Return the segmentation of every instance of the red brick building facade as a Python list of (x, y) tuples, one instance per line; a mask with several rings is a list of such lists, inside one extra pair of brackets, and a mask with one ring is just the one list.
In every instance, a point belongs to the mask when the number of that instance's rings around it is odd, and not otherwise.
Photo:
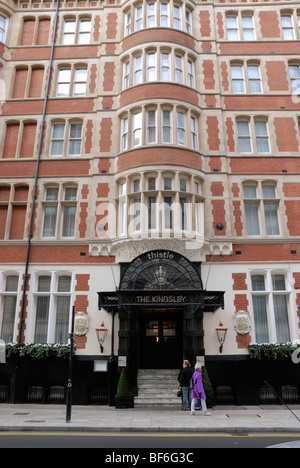
[[(300, 60), (300, 3), (296, 1), (257, 2), (150, 0), (137, 1), (99, 0), (50, 1), (46, 0), (0, 0), (0, 338), (5, 342), (64, 343), (71, 325), (72, 306), (86, 318), (83, 334), (78, 328), (79, 316), (75, 318), (76, 375), (79, 379), (77, 401), (85, 404), (95, 400), (97, 390), (108, 398), (113, 393), (119, 358), (124, 358), (133, 392), (137, 395), (136, 377), (141, 367), (161, 368), (161, 355), (170, 356), (163, 367), (179, 368), (183, 357), (206, 362), (217, 396), (223, 387), (235, 403), (259, 402), (265, 379), (284, 395), (287, 388), (299, 399), (298, 366), (289, 359), (277, 365), (249, 359), (249, 343), (295, 343), (300, 337), (300, 247)], [(40, 386), (45, 397), (52, 385), (64, 386), (64, 368), (57, 376), (49, 363), (49, 378), (39, 379), (30, 363), (27, 378), (18, 394), (23, 402), (31, 387)], [(0, 386), (8, 399), (11, 391), (11, 366), (0, 364)], [(101, 355), (94, 330), (103, 319), (109, 331)], [(221, 319), (229, 330), (221, 355), (215, 329)], [(109, 372), (93, 372), (94, 361), (109, 362)], [(257, 381), (249, 383), (249, 372), (257, 374)], [(170, 347), (152, 348), (159, 340)], [(111, 291), (112, 304), (106, 298)]]

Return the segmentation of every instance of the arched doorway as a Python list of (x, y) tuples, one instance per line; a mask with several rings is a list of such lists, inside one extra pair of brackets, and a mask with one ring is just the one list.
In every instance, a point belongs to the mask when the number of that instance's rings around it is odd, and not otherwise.
[(121, 353), (125, 348), (129, 361), (137, 368), (180, 368), (183, 357), (191, 357), (190, 353), (203, 355), (203, 328), (202, 323), (203, 313), (200, 302), (192, 300), (190, 295), (203, 291), (200, 273), (200, 263), (192, 263), (185, 257), (175, 252), (166, 250), (154, 250), (141, 255), (128, 264), (123, 264), (120, 285), (120, 290), (123, 296), (128, 297), (127, 305), (120, 315), (119, 345)]

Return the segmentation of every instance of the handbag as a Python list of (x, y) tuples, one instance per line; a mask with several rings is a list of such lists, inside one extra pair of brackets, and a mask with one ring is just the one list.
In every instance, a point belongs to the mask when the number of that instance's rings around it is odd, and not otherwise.
[(182, 390), (181, 389), (177, 391), (177, 397), (181, 397), (182, 393)]

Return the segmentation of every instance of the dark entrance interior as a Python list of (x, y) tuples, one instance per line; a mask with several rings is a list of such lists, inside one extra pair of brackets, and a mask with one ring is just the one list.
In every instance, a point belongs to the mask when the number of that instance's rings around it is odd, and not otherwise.
[(147, 369), (163, 369), (180, 368), (183, 355), (183, 341), (182, 318), (182, 310), (178, 309), (142, 309), (140, 312), (140, 348), (139, 367)]

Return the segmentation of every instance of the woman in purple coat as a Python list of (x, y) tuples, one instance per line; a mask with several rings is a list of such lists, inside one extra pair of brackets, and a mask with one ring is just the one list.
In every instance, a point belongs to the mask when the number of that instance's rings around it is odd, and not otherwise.
[(201, 405), (204, 415), (210, 416), (212, 414), (207, 411), (206, 401), (206, 397), (203, 385), (202, 377), (201, 364), (196, 362), (195, 369), (192, 379), (193, 379), (192, 399), (191, 410), (191, 415), (195, 415), (195, 406), (198, 398), (202, 399), (201, 400)]

